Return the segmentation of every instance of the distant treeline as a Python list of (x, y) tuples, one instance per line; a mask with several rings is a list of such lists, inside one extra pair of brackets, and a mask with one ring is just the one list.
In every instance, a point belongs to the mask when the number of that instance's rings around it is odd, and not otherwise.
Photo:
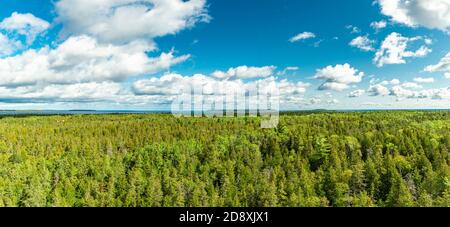
[(324, 112), (293, 113), (282, 114), (278, 127), (273, 129), (260, 129), (260, 118), (243, 117), (237, 118), (176, 118), (169, 114), (74, 115), (58, 116), (37, 116), (15, 117), (5, 116), (0, 119), (0, 206), (390, 206), (450, 206), (449, 150), (450, 146), (450, 111), (421, 112), (417, 111), (377, 111), (340, 113)]

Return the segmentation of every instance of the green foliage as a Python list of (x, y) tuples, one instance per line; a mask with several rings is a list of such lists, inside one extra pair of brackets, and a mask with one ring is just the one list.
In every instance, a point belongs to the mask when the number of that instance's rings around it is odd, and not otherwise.
[(409, 111), (387, 112), (345, 113), (291, 113), (281, 116), (279, 127), (272, 129), (260, 129), (260, 118), (176, 118), (169, 115), (89, 115), (55, 116), (4, 117), (0, 121), (0, 206), (365, 206), (450, 206), (449, 148), (450, 144), (450, 111), (425, 112)]

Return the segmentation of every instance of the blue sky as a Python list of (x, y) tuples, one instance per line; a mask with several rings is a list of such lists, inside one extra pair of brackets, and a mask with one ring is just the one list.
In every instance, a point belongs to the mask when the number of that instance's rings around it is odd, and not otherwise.
[[(245, 86), (260, 80), (274, 80), (283, 83), (281, 109), (313, 109), (317, 108), (338, 109), (448, 108), (450, 103), (450, 56), (445, 58), (450, 52), (450, 0), (402, 0), (343, 0), (339, 1), (321, 0), (312, 1), (292, 0), (209, 0), (165, 0), (84, 1), (80, 0), (2, 0), (0, 10), (0, 73), (4, 81), (0, 83), (0, 109), (69, 109), (78, 108), (101, 109), (167, 109), (176, 92), (173, 87), (174, 83), (203, 83), (217, 85), (231, 83), (237, 86)], [(309, 34), (308, 38), (292, 40), (296, 35)], [(370, 25), (375, 22), (384, 25), (378, 28)], [(219, 72), (226, 77), (217, 78)]]

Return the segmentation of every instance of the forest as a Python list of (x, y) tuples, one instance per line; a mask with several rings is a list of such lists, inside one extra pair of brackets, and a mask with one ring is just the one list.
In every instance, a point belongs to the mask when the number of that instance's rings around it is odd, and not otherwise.
[(121, 114), (26, 116), (2, 116), (0, 120), (0, 206), (93, 207), (207, 207), (211, 206), (228, 207), (320, 207), (386, 207), (433, 206), (448, 207), (450, 203), (450, 172), (449, 168), (450, 128), (450, 111), (372, 111), (367, 112), (299, 112), (280, 115), (280, 124), (274, 129), (260, 129), (260, 118), (245, 117), (227, 118), (183, 117), (177, 118), (169, 114)]

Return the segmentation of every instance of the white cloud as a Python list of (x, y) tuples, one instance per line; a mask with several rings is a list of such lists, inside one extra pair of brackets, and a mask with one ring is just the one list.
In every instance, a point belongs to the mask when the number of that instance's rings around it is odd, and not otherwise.
[(395, 78), (389, 81), (385, 80), (379, 83), (380, 84), (384, 86), (389, 85), (398, 85), (400, 84), (400, 80), (399, 79), (395, 79)]
[(368, 90), (369, 95), (374, 96), (385, 96), (390, 94), (389, 89), (384, 86), (380, 84), (375, 84), (377, 85), (371, 85)]
[(183, 76), (179, 74), (166, 74), (158, 78), (152, 78), (139, 80), (133, 83), (132, 88), (133, 92), (139, 96), (152, 96), (159, 95), (164, 97), (168, 100), (173, 100), (176, 96), (183, 95), (192, 90), (189, 89), (195, 88), (197, 92), (202, 92), (207, 99), (209, 95), (213, 98), (221, 95), (230, 94), (229, 92), (240, 91), (249, 93), (246, 95), (256, 94), (256, 84), (258, 87), (259, 91), (266, 89), (268, 89), (275, 83), (279, 91), (280, 103), (293, 104), (298, 104), (304, 101), (302, 96), (310, 85), (303, 82), (293, 82), (285, 79), (281, 80), (278, 80), (273, 76), (253, 81), (244, 82), (242, 79), (226, 80), (222, 80), (204, 75), (200, 74), (196, 74), (192, 76)]
[(353, 98), (362, 96), (365, 92), (364, 90), (360, 89), (356, 90), (355, 90), (349, 93), (348, 96), (349, 97)]
[(369, 39), (368, 36), (359, 36), (355, 38), (349, 43), (349, 45), (360, 49), (364, 51), (374, 51), (373, 44), (376, 42), (374, 41)]
[(396, 79), (392, 79), (390, 82), (390, 84), (394, 85), (398, 85), (400, 82), (400, 80)]
[(241, 66), (234, 68), (229, 68), (227, 72), (220, 71), (216, 71), (212, 73), (212, 76), (219, 79), (227, 79), (234, 78), (245, 79), (249, 79), (259, 77), (267, 77), (273, 74), (273, 73), (276, 68), (275, 66), (252, 67), (247, 66), (243, 65), (245, 66)]
[(0, 57), (2, 57), (7, 56), (12, 54), (17, 50), (21, 48), (22, 46), (21, 42), (13, 40), (10, 40), (7, 36), (0, 33)]
[(176, 64), (186, 61), (191, 55), (175, 56), (174, 50), (156, 54), (157, 48), (153, 38), (176, 33), (184, 29), (193, 27), (198, 21), (207, 21), (206, 0), (113, 0), (97, 1), (75, 0), (59, 0), (55, 2), (56, 22), (61, 23), (63, 29), (60, 41), (55, 41), (52, 45), (33, 49), (29, 48), (37, 37), (44, 34), (51, 27), (48, 22), (29, 14), (14, 13), (9, 17), (0, 22), (0, 87), (0, 103), (60, 103), (73, 102), (88, 103), (97, 102), (133, 104), (151, 103), (168, 103), (167, 96), (136, 96), (125, 82), (131, 77), (154, 74), (167, 69)]
[[(377, 102), (365, 102), (361, 103), (361, 107), (362, 106), (378, 107), (383, 106), (383, 104)], [(391, 104), (389, 103), (387, 103), (385, 104), (384, 105), (390, 106)]]
[(296, 42), (302, 40), (313, 38), (317, 37), (316, 36), (314, 33), (310, 32), (302, 32), (304, 33), (300, 33), (293, 37), (288, 40), (291, 42)]
[(324, 82), (324, 83), (320, 85), (318, 89), (321, 90), (327, 90), (342, 91), (349, 88), (349, 85), (347, 84), (335, 82)]
[(45, 34), (51, 24), (31, 14), (14, 13), (9, 17), (0, 22), (0, 87), (0, 103), (60, 103), (73, 102), (88, 103), (97, 102), (133, 104), (154, 103), (166, 103), (170, 101), (166, 96), (136, 96), (125, 82), (131, 77), (152, 74), (165, 70), (176, 64), (186, 61), (191, 55), (175, 56), (174, 50), (156, 54), (157, 49), (154, 38), (177, 33), (184, 29), (193, 27), (196, 23), (209, 21), (206, 8), (206, 0), (111, 0), (97, 1), (75, 0), (57, 0), (55, 4), (56, 22), (62, 25), (61, 40), (53, 42), (51, 46), (46, 46), (33, 49), (29, 47), (38, 36)]
[(288, 66), (290, 67), (286, 67), (285, 70), (290, 71), (294, 71), (299, 70), (299, 67), (295, 66)]
[(426, 78), (421, 77), (417, 77), (413, 79), (414, 82), (421, 83), (434, 83), (435, 79), (434, 81), (434, 78), (430, 77)]
[(104, 0), (100, 1), (78, 0), (58, 0), (55, 5), (57, 15), (57, 20), (63, 24), (63, 35), (82, 35), (86, 34), (94, 37), (103, 42), (109, 42), (120, 43), (129, 42), (138, 39), (150, 39), (176, 33), (182, 30), (193, 26), (200, 21), (209, 21), (206, 8), (206, 0), (112, 0), (108, 1)]
[(274, 71), (276, 67), (274, 66), (254, 67), (242, 66), (240, 66), (236, 68), (230, 68), (227, 72), (227, 74), (234, 76), (238, 78), (246, 79), (258, 77), (266, 77), (273, 74), (273, 70)]
[(39, 35), (46, 31), (50, 26), (48, 22), (42, 19), (38, 18), (31, 14), (22, 14), (15, 12), (9, 17), (4, 19), (0, 24), (0, 29), (13, 33), (25, 36), (27, 40), (27, 44), (29, 45), (34, 42), (35, 38)]
[[(4, 19), (0, 22), (0, 57), (3, 57), (11, 55), (20, 50), (32, 44), (38, 35), (42, 34), (49, 28), (50, 24), (42, 19), (38, 18), (31, 14), (22, 14), (15, 12), (9, 17)], [(22, 36), (26, 39), (26, 43), (22, 43), (18, 37)]]
[(352, 34), (359, 33), (362, 31), (357, 27), (352, 25), (348, 25), (347, 24), (346, 29), (352, 30), (350, 31)]
[(315, 79), (326, 80), (319, 88), (321, 90), (332, 90), (341, 91), (347, 89), (349, 84), (362, 82), (361, 81), (364, 74), (363, 72), (358, 72), (358, 70), (352, 67), (347, 63), (343, 65), (339, 64), (335, 66), (328, 66), (322, 69), (318, 69), (314, 77)]
[(53, 50), (47, 47), (38, 50), (30, 49), (19, 55), (0, 59), (0, 74), (3, 78), (0, 82), (0, 86), (21, 86), (40, 83), (49, 83), (64, 84), (99, 81), (123, 81), (130, 77), (145, 74), (152, 74), (166, 69), (175, 64), (185, 61), (190, 55), (175, 57), (172, 51), (168, 53), (163, 53), (158, 57), (151, 58), (147, 55), (147, 51), (153, 50), (154, 46), (145, 42), (137, 41), (122, 45), (100, 44), (93, 38), (86, 36), (81, 36), (69, 38)]
[(395, 96), (398, 98), (420, 99), (424, 99), (426, 98), (430, 99), (445, 100), (450, 100), (450, 87), (444, 88), (430, 89), (418, 91), (414, 91), (406, 89), (401, 86), (396, 86), (391, 89), (391, 91), (390, 95)]
[(304, 102), (301, 104), (304, 105), (308, 105), (306, 106), (313, 105), (317, 108), (333, 105), (339, 104), (340, 102), (341, 101), (333, 97), (333, 95), (329, 92), (324, 93), (326, 94), (320, 95), (316, 95), (307, 99), (304, 99)]
[(388, 23), (384, 20), (380, 20), (382, 21), (375, 21), (370, 24), (370, 26), (378, 32), (380, 30), (384, 28), (386, 28), (387, 24)]
[(422, 39), (421, 37), (416, 37), (412, 38), (404, 37), (400, 34), (394, 32), (389, 35), (386, 38), (383, 42), (380, 48), (376, 53), (375, 58), (372, 60), (376, 63), (378, 67), (382, 67), (386, 64), (406, 64), (405, 58), (423, 57), (429, 54), (432, 50), (427, 47), (428, 46), (423, 45), (418, 49), (414, 51), (408, 50), (408, 44), (414, 41)]
[(412, 82), (404, 82), (406, 83), (402, 83), (400, 86), (404, 88), (413, 89), (418, 89), (422, 88), (422, 86), (416, 83)]
[(340, 101), (336, 99), (330, 99), (332, 100), (328, 100), (327, 103), (330, 104), (336, 104), (340, 103)]
[(305, 93), (308, 87), (310, 87), (310, 84), (299, 81), (300, 82), (293, 82), (286, 79), (282, 79), (284, 80), (279, 81), (277, 85), (280, 91), (280, 94), (285, 95), (296, 95)]
[(277, 75), (282, 76), (287, 74), (285, 73), (288, 73), (290, 71), (295, 71), (299, 70), (299, 67), (295, 66), (288, 66), (290, 67), (286, 67), (284, 70), (277, 72)]
[(65, 85), (59, 85), (55, 84), (44, 86), (27, 86), (15, 88), (0, 87), (0, 101), (4, 103), (20, 103), (24, 102), (28, 103), (51, 102), (89, 102), (120, 101), (125, 93), (120, 84), (108, 82), (102, 82), (100, 83), (93, 82), (89, 83), (84, 83)]
[(170, 95), (136, 95), (121, 83), (111, 82), (89, 82), (87, 83), (65, 84), (38, 85), (15, 87), (17, 88), (3, 87), (0, 86), (0, 101), (4, 106), (4, 103), (25, 103), (32, 104), (43, 103), (47, 105), (58, 103), (63, 103), (65, 107), (71, 103), (77, 103), (81, 105), (95, 105), (102, 103), (110, 107), (113, 105), (139, 107), (148, 108), (150, 104), (158, 106), (170, 104), (174, 97)]
[(310, 98), (309, 103), (310, 104), (312, 105), (321, 103), (323, 101), (318, 97), (312, 97), (314, 98)]
[(318, 47), (319, 47), (324, 40), (322, 39), (320, 40), (319, 40), (313, 43), (313, 46), (317, 48)]
[[(450, 87), (444, 88), (418, 90), (422, 88), (422, 86), (416, 83), (412, 82), (406, 82), (399, 84), (395, 83), (391, 83), (387, 80), (377, 84), (373, 84), (369, 87), (368, 91), (369, 95), (374, 96), (386, 96), (388, 95), (397, 97), (397, 101), (404, 99), (425, 99), (446, 100), (450, 100)], [(395, 85), (389, 89), (385, 86), (387, 85)], [(431, 81), (426, 78), (421, 78), (428, 82)]]
[(391, 17), (392, 21), (412, 27), (421, 26), (432, 29), (448, 30), (450, 26), (450, 1), (446, 0), (378, 0), (378, 2), (381, 7), (381, 12), (385, 15)]
[(431, 65), (427, 66), (424, 70), (428, 72), (445, 72), (449, 71), (450, 73), (450, 52), (440, 60), (440, 62), (435, 65)]
[(432, 98), (437, 99), (441, 99), (450, 100), (450, 87), (447, 88), (433, 89), (432, 89), (430, 93), (433, 95)]
[(450, 79), (450, 73), (445, 73), (444, 76), (446, 79)]
[(415, 96), (415, 92), (404, 88), (404, 86), (393, 86), (390, 91), (390, 95), (395, 96), (399, 98), (409, 97), (413, 97)]
[[(180, 86), (189, 85), (193, 87), (207, 85), (204, 87), (210, 87), (208, 88), (216, 87), (220, 81), (213, 78), (205, 76), (206, 75), (197, 74), (191, 77), (186, 77), (179, 74), (165, 74), (159, 78), (155, 77), (148, 79), (144, 79), (134, 82), (132, 87), (134, 92), (138, 95), (179, 95), (183, 91)], [(236, 86), (242, 85), (242, 81), (236, 81)], [(228, 83), (227, 81), (224, 81), (223, 84)], [(209, 91), (208, 93), (213, 91)]]

